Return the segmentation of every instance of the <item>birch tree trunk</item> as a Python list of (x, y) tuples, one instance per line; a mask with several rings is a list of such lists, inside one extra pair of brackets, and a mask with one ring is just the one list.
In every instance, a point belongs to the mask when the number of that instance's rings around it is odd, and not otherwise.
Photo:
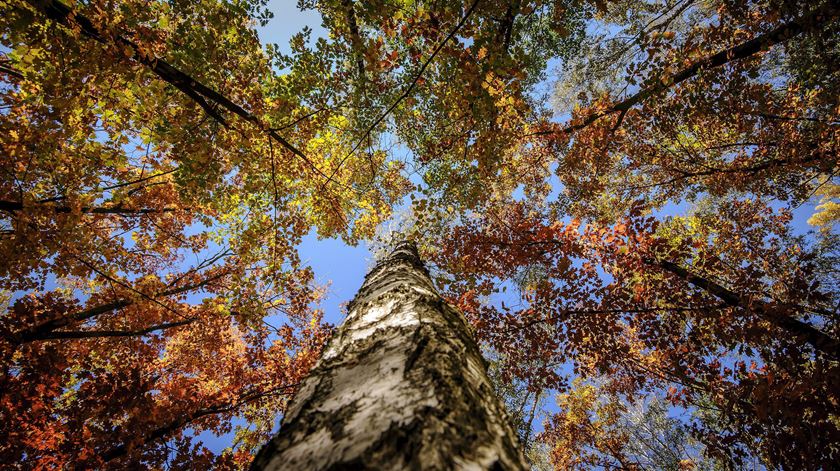
[(322, 357), (291, 402), (277, 436), (261, 449), (252, 466), (253, 470), (435, 469), (518, 470), (527, 468), (502, 404), (494, 393), (486, 372), (486, 365), (463, 316), (441, 299), (412, 243), (401, 243), (367, 275), (364, 284), (350, 305), (347, 318), (327, 347)]

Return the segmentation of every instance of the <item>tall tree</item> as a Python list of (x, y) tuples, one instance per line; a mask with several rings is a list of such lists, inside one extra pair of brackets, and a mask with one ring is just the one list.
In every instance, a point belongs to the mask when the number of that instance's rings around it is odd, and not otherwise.
[[(3, 2), (0, 24), (2, 47), (0, 134), (0, 288), (12, 298), (0, 321), (0, 369), (1, 461), (41, 467), (158, 467), (188, 463), (240, 467), (270, 432), (290, 393), (316, 358), (329, 331), (315, 305), (320, 295), (311, 271), (299, 259), (295, 247), (313, 227), (325, 235), (344, 235), (350, 242), (370, 230), (388, 206), (374, 181), (362, 198), (344, 170), (370, 184), (380, 172), (376, 159), (363, 159), (367, 174), (358, 173), (354, 158), (326, 184), (328, 155), (343, 144), (329, 132), (341, 127), (342, 119), (330, 113), (321, 114), (333, 127), (299, 121), (316, 105), (313, 75), (281, 81), (272, 71), (277, 52), (262, 48), (253, 25), (268, 18), (263, 2), (30, 1)], [(246, 419), (229, 451), (211, 452), (194, 440), (200, 432), (226, 433), (234, 429), (236, 416)]]
[[(688, 414), (685, 424), (707, 453), (730, 465), (757, 457), (769, 467), (830, 468), (840, 455), (838, 417), (837, 185), (840, 39), (837, 0), (620, 0), (389, 1), (305, 0), (299, 5), (319, 9), (329, 34), (312, 42), (307, 30), (292, 38), (289, 55), (261, 45), (253, 26), (268, 19), (264, 0), (12, 0), (0, 6), (0, 299), (8, 302), (0, 321), (0, 408), (1, 422), (0, 460), (43, 466), (134, 467), (245, 466), (318, 356), (331, 330), (315, 307), (321, 291), (296, 249), (307, 232), (354, 242), (367, 238), (413, 188), (409, 225), (443, 294), (467, 316), (481, 348), (499, 361), (492, 377), (511, 398), (522, 438), (533, 438), (532, 417), (550, 416), (556, 433), (540, 435), (531, 452), (548, 449), (565, 464), (595, 442), (598, 453), (624, 458), (635, 447), (615, 425), (626, 424), (624, 407), (608, 407), (602, 435), (558, 436), (588, 429), (586, 384), (602, 377), (606, 396), (634, 402), (655, 394)], [(197, 432), (228, 432), (243, 417), (231, 449), (214, 454), (198, 445)], [(796, 234), (814, 194), (823, 199), (811, 220), (821, 232)], [(554, 395), (559, 398), (557, 414), (528, 407)]]
[(526, 469), (525, 463), (503, 405), (495, 395), (487, 375), (487, 366), (462, 314), (444, 302), (435, 289), (413, 243), (403, 241), (371, 271), (349, 307), (348, 317), (336, 333), (287, 410), (279, 434), (259, 452), (251, 469), (321, 470), (326, 469), (445, 469), (454, 466), (472, 469)]

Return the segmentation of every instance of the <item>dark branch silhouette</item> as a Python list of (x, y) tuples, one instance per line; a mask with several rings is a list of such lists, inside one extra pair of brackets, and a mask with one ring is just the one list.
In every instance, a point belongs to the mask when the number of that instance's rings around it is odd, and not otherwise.
[(100, 454), (102, 461), (106, 463), (122, 457), (129, 453), (133, 448), (139, 448), (159, 439), (163, 439), (203, 417), (233, 411), (249, 403), (268, 397), (290, 392), (299, 385), (295, 384), (278, 387), (265, 392), (256, 392), (246, 393), (237, 401), (230, 403), (224, 403), (196, 410), (192, 413), (176, 418), (169, 423), (153, 430), (143, 437), (138, 445), (132, 446), (125, 444), (118, 445)]
[(43, 334), (38, 340), (56, 340), (79, 339), (104, 338), (142, 336), (159, 331), (165, 330), (186, 325), (193, 323), (196, 319), (188, 319), (180, 321), (158, 324), (147, 328), (127, 331), (125, 330), (93, 330), (71, 331), (54, 331)]
[[(125, 215), (148, 214), (174, 212), (175, 208), (127, 208), (119, 205), (108, 207), (81, 207), (79, 212), (90, 214), (118, 214)], [(26, 208), (22, 202), (18, 202), (5, 200), (0, 200), (0, 210), (12, 213), (25, 210)], [(51, 208), (55, 213), (69, 213), (73, 212), (73, 208), (66, 206), (57, 206), (38, 203), (40, 205)]]
[[(255, 125), (293, 154), (301, 159), (313, 170), (326, 178), (327, 176), (316, 167), (307, 156), (275, 131), (265, 127), (259, 118), (225, 96), (205, 85), (198, 80), (162, 59), (145, 53), (137, 44), (123, 36), (117, 35), (111, 40), (119, 45), (127, 47), (133, 52), (132, 59), (146, 66), (161, 79), (178, 89), (202, 107), (206, 113), (221, 124), (226, 125), (227, 121), (219, 112), (220, 107)], [(49, 18), (67, 27), (71, 22), (77, 24), (84, 35), (103, 44), (109, 44), (109, 38), (88, 19), (60, 1), (56, 0), (28, 0), (30, 4)]]
[(811, 325), (786, 314), (775, 312), (773, 308), (763, 300), (746, 297), (732, 291), (713, 281), (695, 274), (680, 266), (668, 260), (661, 260), (655, 261), (647, 258), (646, 262), (660, 267), (664, 270), (718, 298), (729, 306), (742, 308), (754, 313), (800, 340), (809, 344), (816, 350), (835, 360), (840, 359), (840, 341), (819, 330)]
[[(620, 102), (614, 104), (605, 110), (591, 114), (578, 123), (570, 125), (558, 132), (567, 133), (582, 129), (603, 117), (616, 113), (621, 113), (621, 117), (631, 108), (652, 96), (697, 75), (702, 71), (722, 66), (728, 63), (749, 57), (761, 51), (785, 42), (802, 33), (816, 29), (828, 23), (826, 19), (837, 15), (839, 1), (831, 0), (822, 6), (793, 20), (783, 24), (768, 32), (757, 36), (752, 39), (702, 59), (640, 91)], [(557, 133), (556, 129), (534, 133), (541, 135)]]
[[(51, 334), (56, 330), (76, 322), (81, 322), (112, 311), (133, 305), (136, 301), (130, 298), (122, 298), (89, 308), (69, 315), (47, 321), (11, 335), (13, 343), (22, 344), (34, 341), (52, 339)], [(155, 299), (180, 294), (196, 290), (226, 275), (225, 271), (221, 272), (198, 282), (160, 292), (151, 297)]]

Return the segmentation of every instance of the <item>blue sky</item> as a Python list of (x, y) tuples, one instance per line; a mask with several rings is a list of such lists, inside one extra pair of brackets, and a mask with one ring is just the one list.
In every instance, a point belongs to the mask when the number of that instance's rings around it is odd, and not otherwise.
[[(350, 247), (340, 240), (333, 239), (319, 240), (313, 232), (305, 237), (299, 249), (302, 261), (313, 268), (318, 283), (322, 285), (329, 284), (329, 288), (321, 306), (325, 313), (325, 319), (334, 324), (340, 323), (343, 318), (342, 304), (349, 302), (361, 285), (366, 272), (372, 262), (372, 255), (365, 244), (361, 243), (356, 247)], [(322, 26), (320, 13), (313, 10), (300, 11), (297, 7), (297, 0), (271, 0), (267, 7), (274, 13), (274, 17), (266, 26), (257, 28), (262, 43), (276, 43), (284, 53), (290, 52), (289, 41), (293, 35), (301, 31), (305, 26), (312, 29), (312, 39), (326, 36), (327, 32)]]
[(274, 17), (266, 26), (257, 28), (260, 39), (264, 44), (273, 43), (278, 44), (284, 53), (290, 52), (289, 41), (293, 35), (299, 32), (306, 26), (312, 29), (312, 38), (325, 37), (327, 33), (321, 24), (322, 20), (320, 13), (314, 10), (301, 11), (297, 7), (297, 0), (270, 0), (267, 8), (274, 13)]

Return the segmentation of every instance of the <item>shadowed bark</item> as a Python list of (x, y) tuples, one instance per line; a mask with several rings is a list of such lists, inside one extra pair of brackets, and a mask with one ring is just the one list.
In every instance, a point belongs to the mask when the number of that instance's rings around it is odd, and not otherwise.
[(463, 316), (442, 300), (411, 243), (402, 243), (367, 275), (365, 282), (350, 306), (347, 318), (290, 405), (278, 435), (261, 450), (251, 468), (255, 470), (421, 469), (469, 469), (518, 470), (527, 468), (502, 404), (494, 393), (487, 375), (485, 363)]

